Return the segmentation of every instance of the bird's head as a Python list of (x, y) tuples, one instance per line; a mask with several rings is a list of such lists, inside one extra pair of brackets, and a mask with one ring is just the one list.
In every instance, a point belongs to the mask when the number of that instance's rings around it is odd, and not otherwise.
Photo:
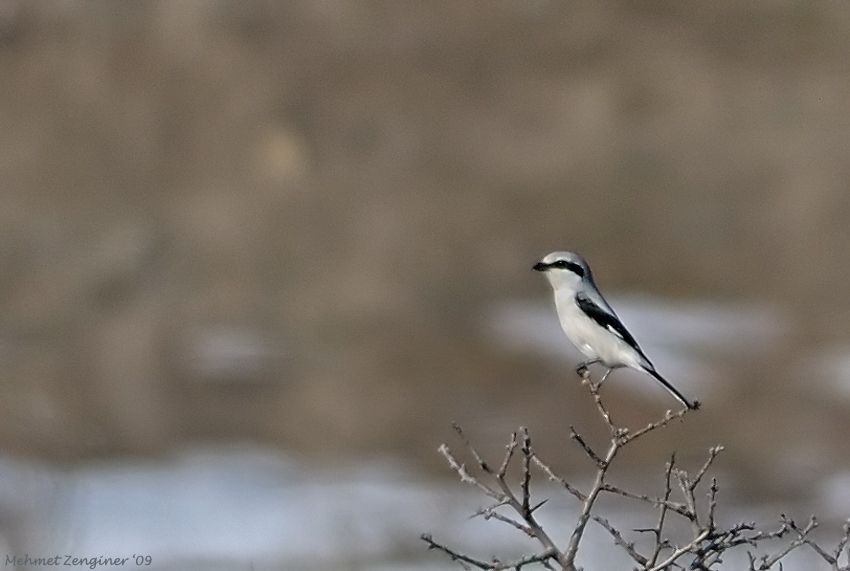
[(575, 253), (559, 251), (548, 254), (533, 266), (533, 270), (544, 273), (554, 289), (566, 288), (575, 288), (582, 280), (591, 276), (590, 268), (584, 258)]

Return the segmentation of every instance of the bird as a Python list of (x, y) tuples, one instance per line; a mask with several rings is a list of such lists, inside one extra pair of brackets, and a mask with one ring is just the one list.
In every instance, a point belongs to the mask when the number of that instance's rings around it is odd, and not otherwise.
[(602, 378), (603, 382), (614, 369), (631, 368), (649, 375), (657, 381), (674, 397), (688, 409), (695, 410), (700, 407), (700, 403), (687, 398), (660, 374), (603, 296), (596, 285), (590, 267), (583, 257), (573, 252), (558, 251), (547, 254), (531, 268), (544, 274), (553, 290), (556, 309), (562, 329), (567, 337), (586, 358), (575, 370), (582, 378), (587, 374), (589, 365), (601, 364), (608, 369)]

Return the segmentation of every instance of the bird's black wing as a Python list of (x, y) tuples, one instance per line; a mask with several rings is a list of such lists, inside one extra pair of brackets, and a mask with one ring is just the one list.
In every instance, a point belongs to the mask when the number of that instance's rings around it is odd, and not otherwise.
[(650, 362), (634, 338), (625, 327), (613, 311), (603, 308), (582, 291), (576, 294), (575, 299), (578, 306), (588, 317), (602, 327), (610, 331), (622, 339), (645, 359)]

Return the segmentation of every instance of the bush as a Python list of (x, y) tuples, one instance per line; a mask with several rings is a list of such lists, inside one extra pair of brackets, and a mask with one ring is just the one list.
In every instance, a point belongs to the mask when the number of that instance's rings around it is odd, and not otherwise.
[[(782, 570), (782, 562), (793, 550), (806, 546), (835, 571), (850, 571), (850, 521), (844, 525), (843, 534), (834, 548), (828, 551), (810, 536), (818, 524), (813, 516), (802, 526), (783, 514), (775, 527), (766, 530), (751, 522), (740, 522), (728, 527), (719, 526), (716, 520), (718, 486), (716, 478), (706, 477), (723, 446), (710, 447), (706, 461), (691, 473), (676, 465), (675, 453), (665, 467), (663, 493), (657, 497), (635, 493), (607, 482), (619, 452), (649, 434), (685, 417), (691, 411), (684, 409), (674, 413), (669, 411), (660, 419), (636, 430), (620, 427), (613, 420), (600, 395), (601, 382), (595, 383), (585, 374), (583, 384), (587, 386), (599, 417), (609, 431), (610, 440), (604, 453), (597, 453), (574, 428), (570, 426), (570, 436), (595, 468), (595, 476), (589, 490), (583, 491), (554, 472), (535, 452), (528, 430), (524, 426), (513, 434), (498, 467), (485, 461), (457, 423), (453, 427), (475, 466), (470, 470), (445, 443), (438, 449), (463, 482), (477, 487), (492, 503), (474, 514), (488, 520), (496, 520), (511, 526), (540, 543), (541, 550), (512, 561), (484, 560), (458, 551), (435, 540), (429, 533), (421, 536), (430, 549), (441, 551), (466, 569), (500, 570), (515, 569), (536, 565), (552, 570), (577, 571), (576, 560), (587, 525), (592, 520), (610, 534), (614, 544), (624, 550), (639, 571), (660, 571), (675, 568), (702, 570), (717, 569), (725, 553), (737, 548), (746, 550), (750, 571)], [(532, 471), (537, 471), (560, 487), (579, 503), (579, 516), (565, 545), (559, 544), (539, 522), (535, 513), (547, 500), (532, 502)], [(604, 493), (650, 505), (657, 510), (657, 517), (648, 527), (632, 530), (651, 540), (641, 542), (640, 548), (596, 510), (597, 501)], [(690, 540), (676, 545), (666, 537), (673, 526), (687, 526)], [(509, 483), (508, 471), (518, 460), (520, 476), (519, 489)], [(770, 553), (762, 553), (767, 540), (781, 540), (781, 546)], [(708, 494), (704, 507), (697, 499), (702, 492)]]

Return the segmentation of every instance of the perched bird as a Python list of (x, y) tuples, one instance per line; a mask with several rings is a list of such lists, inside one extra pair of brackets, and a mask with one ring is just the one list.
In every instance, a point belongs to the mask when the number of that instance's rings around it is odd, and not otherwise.
[(608, 368), (604, 378), (614, 369), (628, 367), (645, 373), (656, 379), (677, 399), (689, 409), (699, 409), (699, 401), (691, 402), (670, 383), (660, 375), (600, 292), (595, 284), (589, 265), (580, 255), (570, 252), (552, 252), (534, 265), (532, 269), (544, 273), (553, 289), (556, 308), (561, 326), (567, 337), (587, 359), (578, 366), (577, 373), (584, 377), (589, 366), (598, 363)]

